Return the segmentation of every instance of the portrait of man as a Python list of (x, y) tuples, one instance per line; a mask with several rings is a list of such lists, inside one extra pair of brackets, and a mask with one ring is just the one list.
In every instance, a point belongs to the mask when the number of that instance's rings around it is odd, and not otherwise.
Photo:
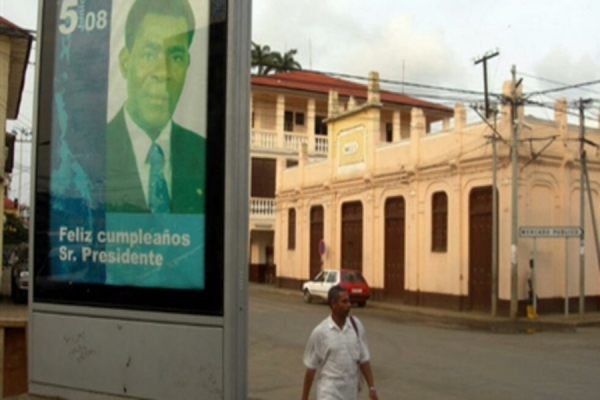
[[(118, 52), (118, 65), (120, 74), (126, 83), (125, 100), (107, 126), (106, 147), (105, 205), (107, 212), (127, 213), (182, 214), (204, 214), (206, 140), (203, 136), (177, 123), (174, 117), (186, 80), (191, 62), (190, 47), (194, 39), (196, 24), (194, 13), (188, 0), (135, 0), (127, 13), (124, 32), (124, 45)], [(199, 101), (196, 113), (204, 113), (203, 103)]]

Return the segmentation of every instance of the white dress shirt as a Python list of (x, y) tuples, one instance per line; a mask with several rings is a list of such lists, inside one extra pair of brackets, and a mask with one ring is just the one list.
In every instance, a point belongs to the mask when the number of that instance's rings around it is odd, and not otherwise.
[[(148, 161), (148, 152), (153, 142), (150, 138), (133, 120), (125, 108), (124, 112), (126, 125), (135, 156), (137, 168), (147, 205), (149, 203), (149, 183), (150, 165)], [(163, 170), (170, 197), (172, 192), (172, 170), (170, 160), (171, 155), (170, 150), (170, 135), (172, 127), (172, 121), (168, 123), (154, 142), (161, 147), (164, 155), (165, 164)]]
[(358, 336), (348, 317), (342, 330), (340, 329), (330, 315), (316, 327), (312, 332), (306, 347), (303, 360), (306, 367), (312, 369), (319, 369), (316, 387), (317, 400), (357, 400), (358, 373), (359, 375), (358, 363), (363, 363), (369, 361), (370, 357), (363, 325), (357, 318), (353, 317), (358, 329)]

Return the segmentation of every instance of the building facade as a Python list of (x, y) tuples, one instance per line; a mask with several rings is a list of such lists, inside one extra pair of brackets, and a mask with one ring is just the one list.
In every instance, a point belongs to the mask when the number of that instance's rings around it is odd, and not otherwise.
[[(6, 121), (18, 118), (27, 67), (29, 62), (29, 57), (33, 40), (33, 36), (28, 32), (0, 16), (0, 143), (5, 143), (4, 151), (0, 153), (0, 166), (3, 173), (0, 179), (3, 194), (5, 198), (10, 180), (13, 164), (13, 157), (15, 139), (13, 135), (6, 136)], [(0, 214), (2, 218), (2, 228), (4, 224), (5, 201), (0, 202)], [(0, 230), (0, 248), (3, 248), (3, 229)]]
[[(269, 75), (252, 76), (251, 117), (251, 135), (250, 236), (249, 276), (251, 281), (273, 282), (276, 266), (274, 250), (276, 216), (276, 184), (279, 172), (277, 168), (278, 163), (287, 167), (298, 166), (300, 149), (305, 147), (305, 157), (312, 162), (326, 161), (330, 150), (327, 119), (336, 113), (367, 103), (367, 85), (336, 78), (312, 71), (294, 71)], [(387, 91), (380, 91), (382, 102), (380, 122), (383, 141), (401, 140), (401, 135), (407, 137), (410, 124), (410, 107), (419, 106), (427, 108), (427, 117), (431, 123), (447, 121), (451, 115), (451, 109)], [(331, 102), (330, 93), (333, 89), (337, 95), (335, 103)]]
[[(484, 121), (468, 125), (464, 106), (459, 104), (443, 121), (441, 130), (433, 133), (428, 109), (416, 106), (405, 112), (394, 113), (393, 132), (389, 141), (383, 128), (386, 118), (385, 106), (375, 77), (370, 81), (366, 103), (340, 107), (335, 91), (330, 94), (328, 126), (329, 146), (327, 160), (312, 160), (306, 148), (300, 149), (298, 166), (288, 167), (282, 162), (278, 163), (275, 252), (278, 286), (300, 290), (301, 284), (323, 268), (348, 268), (361, 270), (374, 291), (375, 298), (415, 305), (457, 310), (490, 312), (492, 300), (493, 184), (492, 129)], [(519, 226), (579, 226), (580, 172), (579, 126), (568, 125), (566, 101), (556, 103), (554, 121), (525, 116), (522, 106), (516, 114), (519, 122), (517, 215)], [(497, 225), (498, 264), (497, 285), (498, 313), (508, 315), (511, 297), (511, 254), (516, 256), (519, 311), (523, 313), (527, 300), (527, 273), (534, 254), (533, 238), (520, 238), (516, 249), (511, 252), (512, 182), (510, 148), (512, 121), (510, 104), (502, 107), (497, 118)], [(571, 312), (577, 312), (580, 289), (579, 239), (536, 239), (535, 276), (539, 313), (562, 312), (566, 296)], [(584, 283), (586, 311), (600, 309), (600, 275), (590, 209), (587, 205)], [(593, 209), (598, 213), (600, 158), (593, 143), (600, 143), (599, 130), (587, 128), (587, 135), (593, 141), (586, 145)], [(510, 97), (511, 85), (505, 83), (504, 94)], [(324, 255), (318, 250), (321, 240), (325, 245)]]

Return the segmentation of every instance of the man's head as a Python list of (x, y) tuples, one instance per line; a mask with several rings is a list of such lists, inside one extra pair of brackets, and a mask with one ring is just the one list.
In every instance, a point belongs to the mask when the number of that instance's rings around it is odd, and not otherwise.
[(333, 315), (342, 319), (346, 319), (350, 311), (351, 305), (348, 292), (344, 287), (337, 285), (330, 288), (328, 292), (328, 303), (332, 311), (332, 315)]
[(158, 135), (170, 120), (180, 97), (190, 61), (189, 48), (193, 39), (195, 24), (193, 12), (187, 0), (136, 0), (128, 15), (125, 30), (125, 46), (119, 54), (120, 70), (127, 82), (127, 94), (126, 109), (136, 123), (154, 138)]

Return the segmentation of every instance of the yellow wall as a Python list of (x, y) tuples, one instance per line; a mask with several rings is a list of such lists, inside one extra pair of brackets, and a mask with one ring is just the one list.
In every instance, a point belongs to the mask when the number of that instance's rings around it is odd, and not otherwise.
[[(412, 110), (410, 135), (391, 143), (382, 143), (380, 104), (367, 104), (332, 117), (329, 121), (330, 143), (329, 159), (311, 164), (306, 158), (298, 168), (277, 171), (280, 176), (277, 192), (277, 235), (275, 241), (275, 254), (279, 277), (301, 280), (309, 279), (309, 260), (310, 206), (321, 205), (325, 208), (325, 241), (328, 246), (324, 261), (324, 267), (340, 267), (341, 209), (344, 202), (361, 201), (363, 208), (363, 266), (365, 277), (374, 288), (384, 287), (384, 244), (385, 202), (388, 197), (403, 196), (406, 204), (406, 237), (405, 284), (407, 290), (467, 296), (469, 287), (469, 197), (472, 189), (492, 184), (492, 150), (487, 137), (493, 133), (485, 123), (466, 125), (464, 107), (458, 105), (455, 111), (454, 127), (435, 134), (426, 134), (426, 111)], [(577, 137), (579, 127), (567, 126), (558, 114), (554, 121), (525, 118), (528, 129), (523, 129), (519, 149), (520, 163), (518, 207), (519, 225), (579, 225), (579, 177), (578, 144), (570, 139)], [(510, 140), (510, 122), (506, 114), (499, 117), (498, 130), (506, 142), (498, 142), (499, 244), (499, 298), (510, 300), (511, 195)], [(560, 297), (564, 295), (564, 239), (538, 239), (537, 243), (538, 269), (538, 293), (540, 297)], [(443, 190), (448, 195), (448, 248), (446, 253), (431, 252), (431, 203), (433, 193)], [(587, 208), (586, 273), (586, 295), (600, 295), (600, 281), (589, 213)], [(526, 274), (533, 247), (532, 239), (519, 239), (518, 247), (519, 298), (526, 298)], [(578, 296), (579, 274), (578, 239), (571, 239), (569, 247), (569, 292), (571, 296)], [(596, 214), (600, 215), (599, 200), (600, 184), (600, 157), (588, 150), (590, 175), (594, 192)], [(296, 209), (297, 233), (296, 250), (287, 250), (287, 211), (291, 206)], [(547, 143), (541, 140), (528, 141), (553, 136), (557, 138), (531, 163), (532, 149), (539, 152)]]

